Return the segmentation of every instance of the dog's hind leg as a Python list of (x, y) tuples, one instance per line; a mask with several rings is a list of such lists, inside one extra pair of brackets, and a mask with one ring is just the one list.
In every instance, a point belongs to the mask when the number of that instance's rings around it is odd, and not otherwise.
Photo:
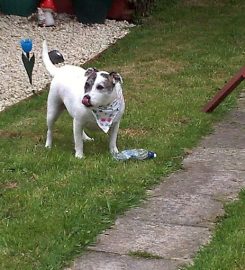
[(47, 115), (47, 126), (48, 130), (47, 131), (47, 135), (45, 147), (50, 148), (51, 148), (52, 144), (53, 134), (53, 127), (55, 122), (64, 109), (64, 106), (62, 102), (60, 101), (55, 102), (48, 100)]
[(74, 118), (73, 121), (73, 132), (74, 136), (75, 150), (75, 157), (80, 158), (84, 157), (83, 156), (83, 143), (81, 131), (82, 127), (81, 121)]
[(83, 132), (82, 137), (83, 141), (94, 141), (94, 138), (89, 137), (83, 130)]

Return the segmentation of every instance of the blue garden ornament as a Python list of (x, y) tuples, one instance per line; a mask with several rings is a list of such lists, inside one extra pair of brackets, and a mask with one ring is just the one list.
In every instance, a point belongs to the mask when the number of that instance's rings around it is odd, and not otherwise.
[(35, 62), (35, 57), (34, 52), (30, 58), (30, 53), (32, 49), (32, 40), (30, 39), (21, 39), (20, 43), (22, 50), (22, 60), (25, 68), (28, 75), (29, 81), (31, 85), (32, 83), (32, 73)]

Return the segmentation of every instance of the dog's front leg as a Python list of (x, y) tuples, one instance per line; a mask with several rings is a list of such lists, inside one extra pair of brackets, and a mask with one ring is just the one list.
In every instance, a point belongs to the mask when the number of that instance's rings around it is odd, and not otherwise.
[(116, 144), (117, 140), (117, 136), (119, 128), (119, 124), (121, 123), (117, 122), (111, 126), (109, 134), (110, 138), (109, 136), (109, 149), (111, 154), (114, 154), (119, 152)]
[(78, 120), (74, 118), (73, 121), (73, 132), (74, 136), (75, 150), (75, 157), (80, 158), (80, 159), (83, 158), (83, 142), (82, 138), (81, 129), (82, 126), (81, 121)]

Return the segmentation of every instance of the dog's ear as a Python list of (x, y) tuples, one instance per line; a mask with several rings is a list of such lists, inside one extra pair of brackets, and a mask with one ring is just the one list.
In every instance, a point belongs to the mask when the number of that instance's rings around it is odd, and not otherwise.
[(87, 76), (87, 77), (91, 75), (92, 73), (97, 72), (99, 71), (95, 68), (93, 67), (91, 67), (89, 68), (85, 71), (85, 76)]
[(109, 75), (112, 79), (113, 84), (117, 84), (115, 83), (120, 82), (122, 85), (123, 81), (123, 80), (120, 74), (116, 72), (112, 71), (114, 72), (110, 72)]

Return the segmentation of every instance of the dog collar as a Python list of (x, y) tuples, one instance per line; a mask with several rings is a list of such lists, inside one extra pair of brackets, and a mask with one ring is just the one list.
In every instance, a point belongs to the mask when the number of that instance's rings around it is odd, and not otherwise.
[(92, 111), (93, 114), (99, 127), (106, 133), (108, 132), (115, 118), (120, 110), (120, 108), (122, 104), (122, 98), (121, 98), (114, 100), (112, 103), (107, 106), (101, 106), (97, 108), (93, 108)]

